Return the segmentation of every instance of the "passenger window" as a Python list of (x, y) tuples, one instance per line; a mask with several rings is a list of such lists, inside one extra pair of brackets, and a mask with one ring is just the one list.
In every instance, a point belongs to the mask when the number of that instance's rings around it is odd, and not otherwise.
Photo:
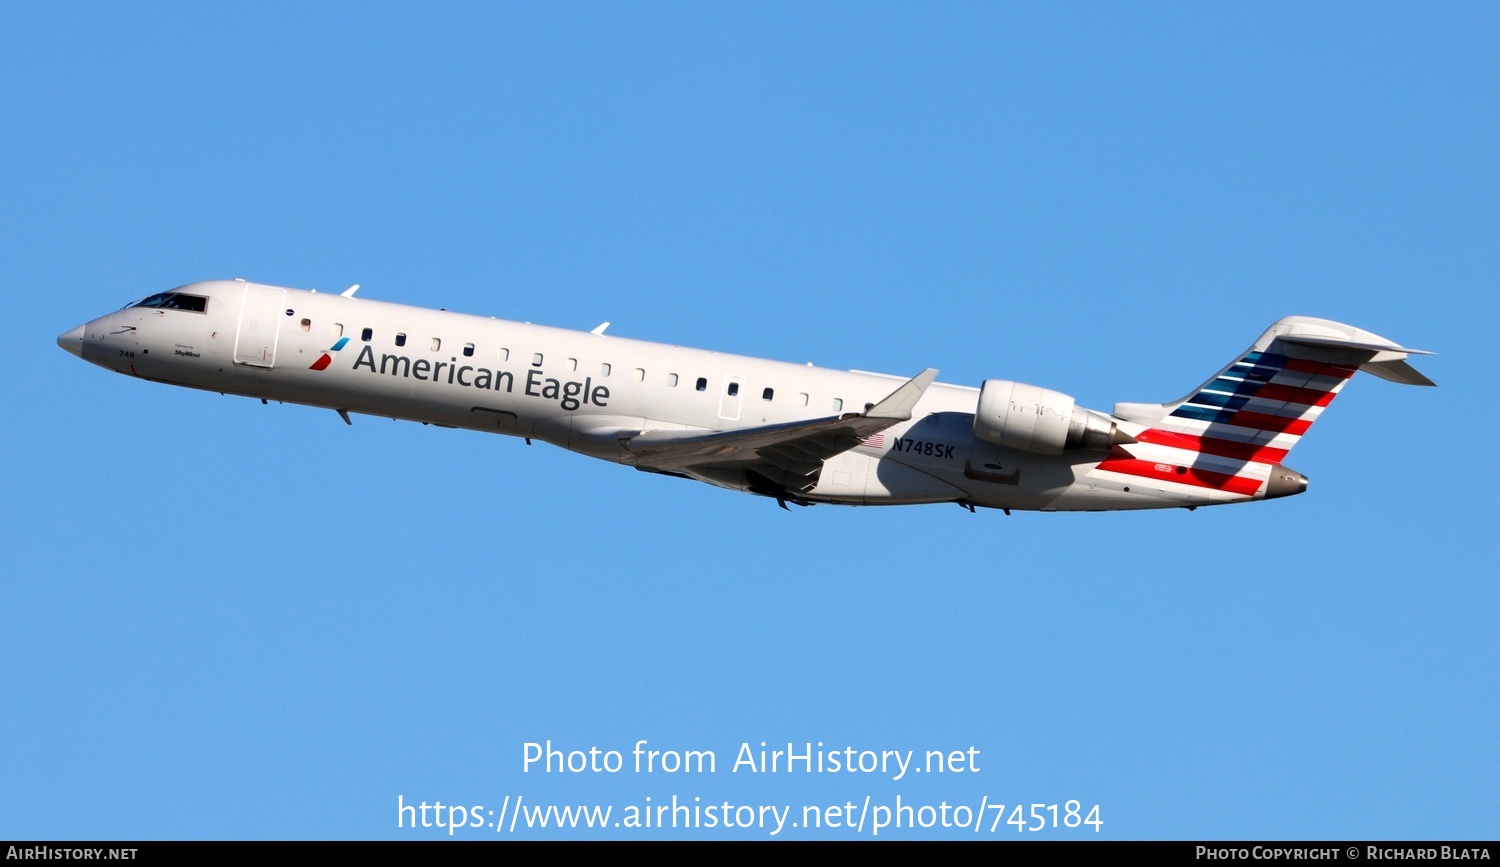
[(372, 329), (367, 327), (362, 330), (361, 339), (365, 342), (372, 341), (373, 333)]
[(576, 358), (568, 358), (566, 361), (566, 369), (570, 372), (576, 371), (578, 366), (578, 362)]
[(395, 345), (399, 347), (406, 345), (406, 335), (403, 333), (397, 333), (395, 337)]
[(331, 327), (331, 333), (334, 338), (343, 337), (344, 326), (340, 323), (333, 323)]
[(677, 387), (679, 379), (677, 373), (669, 373), (667, 377), (667, 384), (671, 387)]
[(305, 333), (310, 332), (311, 324), (311, 320), (307, 318), (304, 318), (299, 322), (300, 330)]
[(498, 353), (498, 357), (499, 361), (503, 362), (508, 361), (509, 355), (508, 348), (501, 348)]
[(832, 412), (842, 412), (843, 402), (841, 398), (835, 398), (832, 402)]
[(610, 376), (612, 368), (609, 363), (603, 363), (601, 366), (601, 372), (602, 376), (606, 377)]
[(732, 397), (737, 396), (739, 392), (739, 383), (733, 381), (728, 384), (727, 395)]
[(539, 367), (543, 364), (543, 355), (540, 353), (534, 353), (531, 362), (532, 366)]
[(774, 394), (773, 389), (768, 387), (763, 390), (762, 396), (763, 400), (768, 401), (772, 400)]
[(645, 374), (644, 369), (640, 368), (636, 368), (634, 371), (634, 380), (637, 382), (643, 382)]
[(433, 337), (430, 341), (430, 351), (436, 351), (440, 350), (441, 342), (439, 338)]
[(707, 382), (707, 378), (699, 377), (696, 382), (696, 391), (702, 392), (706, 390)]
[(472, 357), (475, 351), (475, 347), (473, 343), (465, 343), (462, 354), (466, 357)]

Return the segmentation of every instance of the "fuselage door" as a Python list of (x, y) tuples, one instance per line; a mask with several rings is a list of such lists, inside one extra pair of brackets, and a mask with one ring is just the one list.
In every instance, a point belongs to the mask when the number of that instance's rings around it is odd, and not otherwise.
[(729, 420), (738, 420), (740, 416), (743, 384), (743, 377), (736, 375), (725, 375), (723, 382), (723, 389), (721, 393), (721, 401), (719, 409), (719, 418)]
[(274, 366), (280, 322), (284, 315), (285, 289), (261, 286), (247, 283), (244, 288), (235, 346), (234, 363), (269, 368)]
[(518, 416), (514, 412), (475, 406), (470, 409), (470, 424), (475, 429), (513, 435), (518, 434)]

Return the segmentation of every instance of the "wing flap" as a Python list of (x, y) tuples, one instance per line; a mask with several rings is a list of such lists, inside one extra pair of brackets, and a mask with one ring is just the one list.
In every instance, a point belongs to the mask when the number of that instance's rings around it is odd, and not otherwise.
[(937, 375), (936, 369), (927, 369), (902, 385), (865, 413), (845, 413), (837, 416), (722, 431), (690, 431), (650, 430), (620, 437), (619, 441), (639, 466), (658, 469), (725, 468), (752, 470), (802, 492), (814, 486), (825, 460), (855, 447), (866, 437), (911, 418), (913, 409)]
[(664, 430), (649, 430), (624, 439), (622, 443), (629, 452), (643, 460), (664, 458), (689, 464), (706, 460), (718, 461), (733, 460), (738, 453), (752, 453), (761, 448), (833, 432), (859, 416), (853, 414), (801, 422), (781, 423), (727, 431), (687, 432)]

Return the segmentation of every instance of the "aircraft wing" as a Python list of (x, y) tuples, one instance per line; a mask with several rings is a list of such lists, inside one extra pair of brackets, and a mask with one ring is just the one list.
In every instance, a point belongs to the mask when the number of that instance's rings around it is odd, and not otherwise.
[(623, 447), (636, 458), (635, 465), (645, 468), (691, 472), (695, 469), (751, 469), (792, 493), (802, 493), (816, 486), (824, 460), (857, 446), (866, 437), (912, 417), (912, 410), (939, 371), (928, 368), (863, 413), (849, 413), (817, 419), (713, 432), (687, 431), (646, 431), (619, 439)]

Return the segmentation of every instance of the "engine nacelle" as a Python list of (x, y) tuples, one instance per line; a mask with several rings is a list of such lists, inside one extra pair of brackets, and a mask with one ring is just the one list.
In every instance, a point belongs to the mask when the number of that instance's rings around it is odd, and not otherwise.
[(1073, 398), (1055, 391), (1006, 380), (986, 380), (982, 386), (973, 428), (975, 437), (994, 444), (1035, 453), (1057, 455), (1069, 450), (1108, 450), (1112, 444), (1132, 442), (1130, 438), (1120, 433), (1115, 423), (1100, 413), (1076, 406)]

